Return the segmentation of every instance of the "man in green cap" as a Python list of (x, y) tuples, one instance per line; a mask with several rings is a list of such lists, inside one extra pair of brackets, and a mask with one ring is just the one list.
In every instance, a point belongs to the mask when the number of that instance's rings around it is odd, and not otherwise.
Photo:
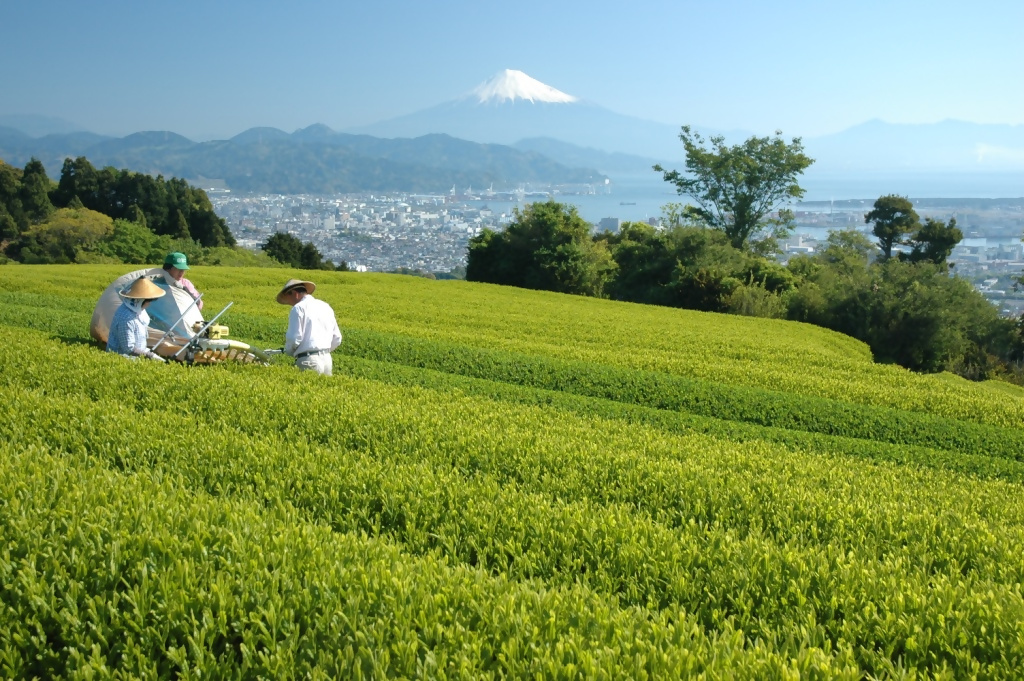
[(171, 252), (165, 258), (163, 268), (177, 284), (198, 301), (196, 305), (200, 312), (203, 308), (203, 302), (198, 291), (192, 283), (184, 275), (186, 270), (190, 269), (187, 260), (187, 256), (181, 252)]

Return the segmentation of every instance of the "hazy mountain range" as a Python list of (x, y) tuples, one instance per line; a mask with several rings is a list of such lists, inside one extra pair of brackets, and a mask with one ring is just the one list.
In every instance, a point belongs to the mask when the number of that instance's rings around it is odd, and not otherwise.
[[(97, 166), (108, 165), (189, 178), (217, 178), (238, 191), (313, 192), (376, 190), (439, 191), (450, 186), (589, 182), (607, 173), (647, 173), (655, 161), (680, 168), (684, 151), (678, 139), (679, 127), (621, 115), (535, 80), (521, 71), (505, 70), (456, 100), (389, 120), (341, 132), (317, 124), (290, 133), (272, 128), (252, 128), (228, 140), (197, 143), (170, 132), (143, 132), (117, 139), (75, 129), (75, 124), (55, 118), (0, 116), (0, 158), (22, 167), (31, 155), (41, 159), (51, 175), (58, 176), (63, 157), (85, 155)], [(817, 161), (810, 172), (1001, 172), (1022, 173), (1021, 195), (1024, 191), (1024, 126), (945, 121), (932, 124), (891, 124), (876, 119), (831, 135), (803, 138), (807, 153)], [(723, 134), (729, 143), (738, 143), (750, 135), (742, 131), (722, 131), (695, 126), (703, 135)]]
[(1024, 125), (981, 124), (952, 120), (929, 124), (896, 124), (873, 120), (837, 133), (803, 140), (808, 153), (820, 168), (831, 170), (934, 171), (976, 172), (1024, 171)]
[(80, 132), (31, 137), (12, 128), (0, 127), (0, 159), (22, 168), (32, 156), (40, 159), (52, 177), (59, 176), (64, 158), (85, 156), (97, 167), (109, 166), (197, 181), (202, 178), (221, 180), (234, 191), (280, 193), (348, 193), (362, 191), (436, 192), (451, 186), (515, 186), (520, 183), (571, 184), (597, 181), (604, 178), (596, 169), (568, 167), (534, 151), (493, 144), (479, 144), (441, 134), (424, 135), (415, 139), (385, 139), (338, 133), (322, 125), (313, 125), (290, 134), (274, 128), (252, 128), (228, 140), (197, 143), (171, 132), (139, 132), (120, 139)]
[[(708, 128), (693, 121), (681, 121), (677, 127), (621, 115), (539, 82), (520, 71), (506, 70), (458, 99), (400, 117), (352, 130), (383, 137), (412, 137), (428, 132), (441, 132), (469, 140), (499, 142), (539, 151), (561, 162), (583, 162), (607, 173), (638, 166), (641, 159), (648, 169), (652, 161), (678, 163), (685, 157), (678, 136), (681, 125), (689, 123), (706, 137), (719, 133), (732, 145), (750, 136), (749, 132)], [(802, 139), (808, 154), (816, 160), (815, 170), (962, 172), (1024, 170), (1024, 125), (997, 125), (952, 121), (929, 124), (892, 124), (876, 119), (835, 134)]]

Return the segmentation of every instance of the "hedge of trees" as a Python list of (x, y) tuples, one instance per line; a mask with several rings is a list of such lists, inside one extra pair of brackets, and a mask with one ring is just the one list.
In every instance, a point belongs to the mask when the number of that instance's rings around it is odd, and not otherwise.
[(110, 262), (138, 263), (159, 261), (169, 249), (195, 253), (208, 249), (232, 250), (236, 243), (225, 221), (217, 216), (205, 192), (178, 178), (166, 179), (109, 167), (97, 170), (85, 157), (65, 160), (59, 181), (55, 183), (49, 179), (41, 162), (33, 158), (22, 170), (0, 161), (0, 252), (6, 258), (28, 263)]
[(282, 264), (298, 269), (349, 271), (348, 264), (343, 261), (336, 266), (331, 260), (324, 260), (322, 255), (312, 242), (303, 242), (295, 236), (285, 233), (275, 233), (269, 237), (266, 243), (262, 244), (261, 250), (269, 256)]
[(902, 257), (885, 258), (879, 248), (856, 229), (831, 233), (824, 249), (812, 255), (795, 256), (786, 265), (747, 249), (737, 248), (724, 231), (684, 222), (658, 228), (642, 223), (625, 223), (618, 232), (592, 235), (579, 227), (574, 209), (554, 202), (527, 206), (503, 232), (485, 231), (471, 240), (467, 270), (469, 280), (708, 311), (804, 321), (845, 333), (869, 344), (878, 361), (895, 363), (922, 372), (952, 371), (973, 379), (1019, 375), (1019, 363), (1024, 357), (1023, 324), (999, 317), (996, 309), (966, 280), (951, 275), (944, 257), (922, 258), (923, 249), (910, 250)]
[(955, 223), (927, 218), (923, 224), (907, 197), (882, 195), (865, 218), (878, 242), (855, 230), (831, 232), (826, 248), (815, 254), (793, 257), (785, 266), (774, 259), (780, 239), (792, 229), (792, 216), (782, 204), (804, 194), (796, 179), (813, 161), (804, 155), (799, 137), (788, 143), (780, 137), (751, 138), (741, 145), (727, 146), (720, 136), (706, 141), (685, 126), (680, 136), (688, 153), (684, 172), (655, 169), (698, 205), (667, 204), (665, 228), (628, 222), (616, 233), (593, 234), (574, 208), (551, 201), (527, 206), (503, 232), (486, 230), (470, 241), (466, 279), (689, 309), (799, 320), (836, 330), (867, 342), (877, 359), (925, 372), (952, 371), (975, 380), (1001, 375), (1024, 383), (1024, 322), (999, 318), (996, 309), (966, 281), (952, 275), (946, 259), (963, 236)]

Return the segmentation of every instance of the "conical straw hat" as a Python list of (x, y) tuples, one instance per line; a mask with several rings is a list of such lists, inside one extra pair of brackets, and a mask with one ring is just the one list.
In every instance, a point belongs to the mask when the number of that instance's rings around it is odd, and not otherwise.
[(154, 299), (159, 298), (165, 295), (166, 291), (162, 289), (146, 278), (143, 277), (136, 280), (130, 287), (127, 292), (123, 291), (119, 293), (123, 298), (134, 299)]

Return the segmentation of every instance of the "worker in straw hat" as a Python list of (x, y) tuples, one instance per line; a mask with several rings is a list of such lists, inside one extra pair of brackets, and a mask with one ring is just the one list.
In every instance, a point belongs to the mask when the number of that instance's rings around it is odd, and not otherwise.
[(131, 358), (144, 357), (162, 362), (167, 361), (147, 348), (148, 327), (150, 318), (145, 308), (154, 300), (165, 295), (165, 291), (146, 278), (141, 277), (134, 281), (128, 290), (119, 292), (123, 302), (118, 308), (111, 321), (107, 344), (107, 351), (117, 353)]
[(284, 286), (276, 297), (277, 302), (291, 307), (283, 352), (296, 358), (296, 366), (301, 370), (313, 370), (323, 375), (332, 376), (333, 362), (330, 353), (340, 345), (342, 338), (333, 310), (329, 304), (313, 297), (313, 293), (316, 287), (313, 282), (291, 279)]

